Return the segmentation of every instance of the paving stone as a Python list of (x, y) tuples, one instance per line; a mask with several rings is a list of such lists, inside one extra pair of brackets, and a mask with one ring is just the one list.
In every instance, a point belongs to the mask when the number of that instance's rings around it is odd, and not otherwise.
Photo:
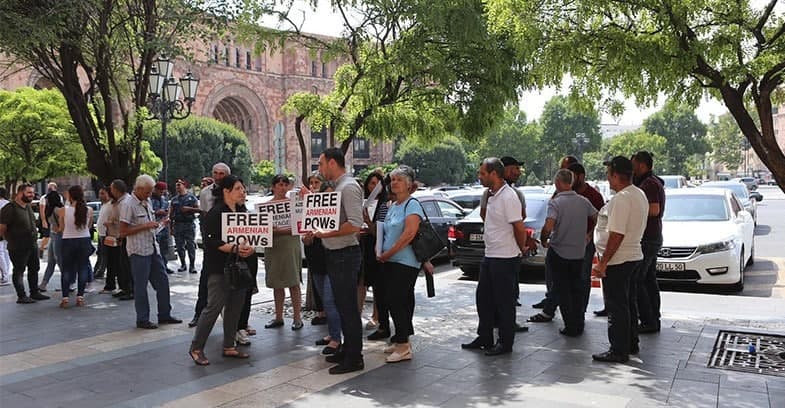
[(666, 404), (677, 407), (687, 406), (694, 407), (716, 407), (718, 399), (718, 391), (719, 385), (712, 383), (679, 379), (674, 379)]
[(725, 388), (721, 386), (719, 394), (718, 405), (719, 408), (765, 408), (770, 406), (768, 393), (761, 393), (744, 391), (730, 388)]

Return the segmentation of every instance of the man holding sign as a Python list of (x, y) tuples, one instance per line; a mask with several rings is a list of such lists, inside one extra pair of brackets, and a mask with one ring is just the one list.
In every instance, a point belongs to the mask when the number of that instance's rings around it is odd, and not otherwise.
[[(341, 320), (342, 329), (344, 336), (344, 346), (335, 354), (327, 357), (327, 362), (340, 363), (329, 370), (329, 374), (341, 374), (365, 369), (362, 353), (362, 325), (360, 312), (357, 306), (357, 283), (361, 260), (361, 252), (356, 235), (363, 223), (362, 214), (363, 194), (361, 186), (346, 172), (344, 155), (340, 148), (332, 147), (321, 153), (319, 161), (319, 172), (328, 180), (336, 183), (336, 191), (339, 195), (310, 194), (306, 196), (304, 220), (304, 230), (314, 230), (313, 236), (321, 239), (326, 251), (327, 271), (332, 287), (336, 304)], [(322, 210), (316, 214), (320, 221), (310, 221), (308, 216), (309, 198), (313, 200), (319, 197)], [(334, 223), (332, 211), (337, 203), (339, 209), (335, 212), (339, 222)]]

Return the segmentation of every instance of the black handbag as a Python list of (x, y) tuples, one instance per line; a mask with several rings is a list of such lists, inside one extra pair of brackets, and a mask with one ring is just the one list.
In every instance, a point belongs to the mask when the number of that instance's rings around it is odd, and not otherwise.
[(228, 257), (225, 265), (224, 266), (224, 277), (229, 290), (249, 289), (255, 286), (255, 280), (246, 261), (239, 256), (238, 251), (238, 246), (234, 245), (231, 253)]
[(412, 200), (416, 201), (420, 206), (426, 218), (420, 222), (418, 230), (410, 245), (412, 246), (417, 261), (422, 262), (427, 262), (441, 252), (447, 246), (441, 238), (430, 222), (428, 217), (420, 202), (415, 198), (410, 198), (404, 209), (404, 215), (409, 202)]

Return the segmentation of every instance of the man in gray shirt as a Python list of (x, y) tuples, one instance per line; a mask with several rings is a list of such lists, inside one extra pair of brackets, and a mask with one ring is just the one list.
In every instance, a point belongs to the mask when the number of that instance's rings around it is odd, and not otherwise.
[(546, 273), (550, 273), (553, 281), (554, 303), (538, 315), (533, 316), (532, 320), (536, 322), (535, 316), (541, 316), (551, 320), (558, 304), (565, 326), (559, 333), (569, 336), (578, 336), (582, 334), (584, 327), (583, 296), (581, 281), (581, 273), (586, 244), (588, 240), (588, 231), (593, 227), (597, 211), (587, 199), (572, 190), (573, 174), (569, 169), (559, 169), (553, 179), (557, 192), (554, 198), (549, 201), (546, 221), (541, 233), (541, 244), (548, 249), (546, 257)]
[(338, 148), (329, 148), (322, 153), (319, 160), (319, 172), (328, 180), (336, 183), (336, 191), (341, 193), (339, 229), (335, 231), (316, 231), (313, 236), (321, 239), (326, 251), (326, 269), (332, 288), (337, 309), (341, 319), (341, 327), (344, 337), (344, 343), (340, 350), (326, 359), (329, 362), (339, 364), (329, 369), (329, 374), (341, 374), (365, 369), (362, 353), (362, 325), (360, 312), (358, 308), (357, 286), (362, 256), (356, 235), (363, 223), (362, 211), (363, 197), (362, 188), (356, 180), (346, 173), (343, 152)]

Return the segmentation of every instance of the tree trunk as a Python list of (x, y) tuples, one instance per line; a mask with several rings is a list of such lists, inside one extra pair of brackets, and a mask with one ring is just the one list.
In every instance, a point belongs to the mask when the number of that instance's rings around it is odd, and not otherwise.
[(297, 137), (301, 155), (301, 175), (302, 183), (307, 186), (308, 184), (308, 179), (310, 172), (308, 164), (309, 162), (307, 154), (306, 146), (302, 132), (301, 126), (304, 116), (299, 114), (295, 119), (295, 132)]

